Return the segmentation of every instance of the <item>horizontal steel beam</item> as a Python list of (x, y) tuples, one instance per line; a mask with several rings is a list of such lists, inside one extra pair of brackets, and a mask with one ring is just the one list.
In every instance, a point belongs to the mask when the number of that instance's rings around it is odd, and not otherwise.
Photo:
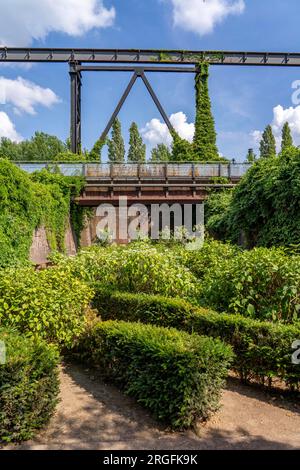
[(99, 71), (115, 72), (113, 71), (122, 72), (140, 72), (138, 73), (147, 72), (160, 72), (183, 73), (197, 73), (197, 67), (175, 66), (142, 66), (144, 67), (138, 66), (124, 66), (126, 65), (120, 66), (101, 65), (97, 66), (77, 66), (75, 67), (78, 72)]
[(173, 50), (151, 50), (129, 49), (88, 49), (48, 48), (10, 48), (0, 47), (0, 62), (74, 62), (97, 63), (141, 63), (164, 64), (197, 64), (204, 60), (211, 64), (219, 65), (266, 66), (300, 66), (300, 53), (276, 52), (262, 52), (230, 51), (195, 51)]
[(100, 183), (88, 184), (85, 185), (85, 189), (88, 190), (92, 188), (98, 188), (102, 187), (115, 188), (113, 189), (125, 187), (132, 188), (140, 188), (145, 187), (150, 188), (154, 187), (155, 188), (165, 188), (169, 187), (174, 188), (209, 188), (213, 187), (220, 188), (231, 188), (235, 186), (232, 182), (231, 184), (227, 183), (223, 184), (207, 183), (208, 184), (200, 183), (187, 183), (189, 182), (160, 184), (154, 183), (126, 183), (128, 182), (120, 183), (107, 183), (100, 181), (98, 182)]

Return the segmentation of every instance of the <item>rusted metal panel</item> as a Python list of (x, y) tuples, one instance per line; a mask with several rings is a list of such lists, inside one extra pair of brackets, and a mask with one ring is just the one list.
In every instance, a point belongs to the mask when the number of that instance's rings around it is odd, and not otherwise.
[(145, 179), (148, 178), (155, 178), (164, 179), (165, 177), (165, 165), (163, 164), (141, 164), (140, 167), (140, 177)]
[(123, 163), (125, 164), (114, 164), (112, 167), (112, 175), (114, 179), (133, 178), (137, 178), (138, 176), (138, 164), (127, 164)]
[(192, 177), (192, 164), (189, 163), (185, 164), (179, 164), (173, 163), (167, 165), (167, 176), (170, 177)]
[(207, 164), (196, 163), (195, 166), (195, 176), (198, 177), (215, 177), (219, 176), (219, 163)]
[(106, 177), (106, 178), (110, 176), (110, 164), (91, 163), (87, 163), (86, 165), (85, 163), (85, 176), (87, 177), (91, 177), (102, 178)]

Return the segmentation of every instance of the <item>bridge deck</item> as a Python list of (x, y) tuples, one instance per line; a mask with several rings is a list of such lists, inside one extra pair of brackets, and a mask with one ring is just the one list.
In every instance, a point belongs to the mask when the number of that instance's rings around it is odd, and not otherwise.
[[(20, 168), (30, 173), (46, 168), (58, 168), (64, 176), (85, 176), (86, 184), (83, 192), (76, 200), (80, 205), (89, 206), (96, 206), (101, 203), (108, 202), (117, 205), (120, 197), (127, 197), (129, 203), (141, 202), (145, 204), (167, 202), (190, 203), (205, 199), (210, 188), (234, 187), (252, 164), (246, 163), (150, 163), (136, 164), (98, 163), (94, 162), (80, 163), (15, 162)], [(225, 183), (222, 178), (226, 178)]]

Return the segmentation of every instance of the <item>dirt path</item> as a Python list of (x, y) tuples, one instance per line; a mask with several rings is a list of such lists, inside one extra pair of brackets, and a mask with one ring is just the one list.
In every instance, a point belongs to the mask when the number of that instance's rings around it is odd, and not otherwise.
[(196, 432), (172, 433), (157, 424), (147, 412), (132, 399), (124, 396), (115, 387), (105, 384), (92, 376), (92, 372), (76, 366), (63, 369), (61, 376), (61, 400), (56, 413), (47, 429), (43, 431), (33, 440), (17, 446), (9, 446), (9, 448), (26, 449), (105, 449), (109, 450), (140, 449), (184, 449), (188, 450), (207, 449), (300, 449), (300, 404), (288, 404), (279, 398), (275, 400), (262, 391), (242, 385), (230, 378), (222, 399), (222, 408), (206, 426), (199, 426)]

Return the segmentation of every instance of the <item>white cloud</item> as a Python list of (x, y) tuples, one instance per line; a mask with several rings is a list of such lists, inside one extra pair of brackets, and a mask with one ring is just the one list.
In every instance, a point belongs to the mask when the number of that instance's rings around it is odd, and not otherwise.
[(228, 15), (239, 14), (243, 13), (245, 6), (244, 0), (170, 0), (173, 5), (173, 17), (174, 25), (195, 33), (201, 35), (199, 36), (211, 33), (214, 29), (215, 25), (222, 22)]
[(114, 8), (106, 8), (102, 0), (8, 0), (1, 3), (0, 28), (0, 44), (8, 46), (27, 46), (31, 44), (33, 40), (44, 40), (49, 33), (54, 32), (61, 32), (73, 36), (81, 36), (93, 28), (103, 28), (111, 26), (114, 22), (116, 12)]
[[(140, 130), (145, 140), (153, 147), (160, 143), (164, 143), (170, 146), (172, 142), (172, 139), (170, 133), (166, 124), (162, 122), (158, 119), (153, 119), (147, 123), (143, 129)], [(174, 128), (178, 133), (181, 137), (191, 142), (193, 140), (194, 132), (195, 128), (193, 123), (187, 123), (187, 117), (184, 113), (180, 111), (170, 116), (170, 121)]]
[(42, 88), (34, 83), (19, 77), (16, 80), (0, 77), (0, 104), (12, 104), (16, 113), (25, 112), (32, 115), (36, 114), (35, 107), (38, 105), (42, 105), (49, 108), (60, 101), (58, 97), (50, 88)]
[[(291, 131), (295, 145), (300, 145), (300, 106), (285, 108), (281, 105), (277, 105), (277, 106), (273, 108), (273, 118), (271, 124), (274, 136), (276, 141), (277, 151), (280, 151), (281, 141), (282, 126), (288, 121)], [(259, 148), (259, 144), (262, 137), (262, 131), (256, 130), (251, 132), (251, 136), (255, 145)]]
[(22, 140), (22, 138), (17, 132), (14, 125), (8, 116), (5, 112), (0, 112), (0, 138), (2, 137), (6, 137), (14, 141), (18, 142)]

